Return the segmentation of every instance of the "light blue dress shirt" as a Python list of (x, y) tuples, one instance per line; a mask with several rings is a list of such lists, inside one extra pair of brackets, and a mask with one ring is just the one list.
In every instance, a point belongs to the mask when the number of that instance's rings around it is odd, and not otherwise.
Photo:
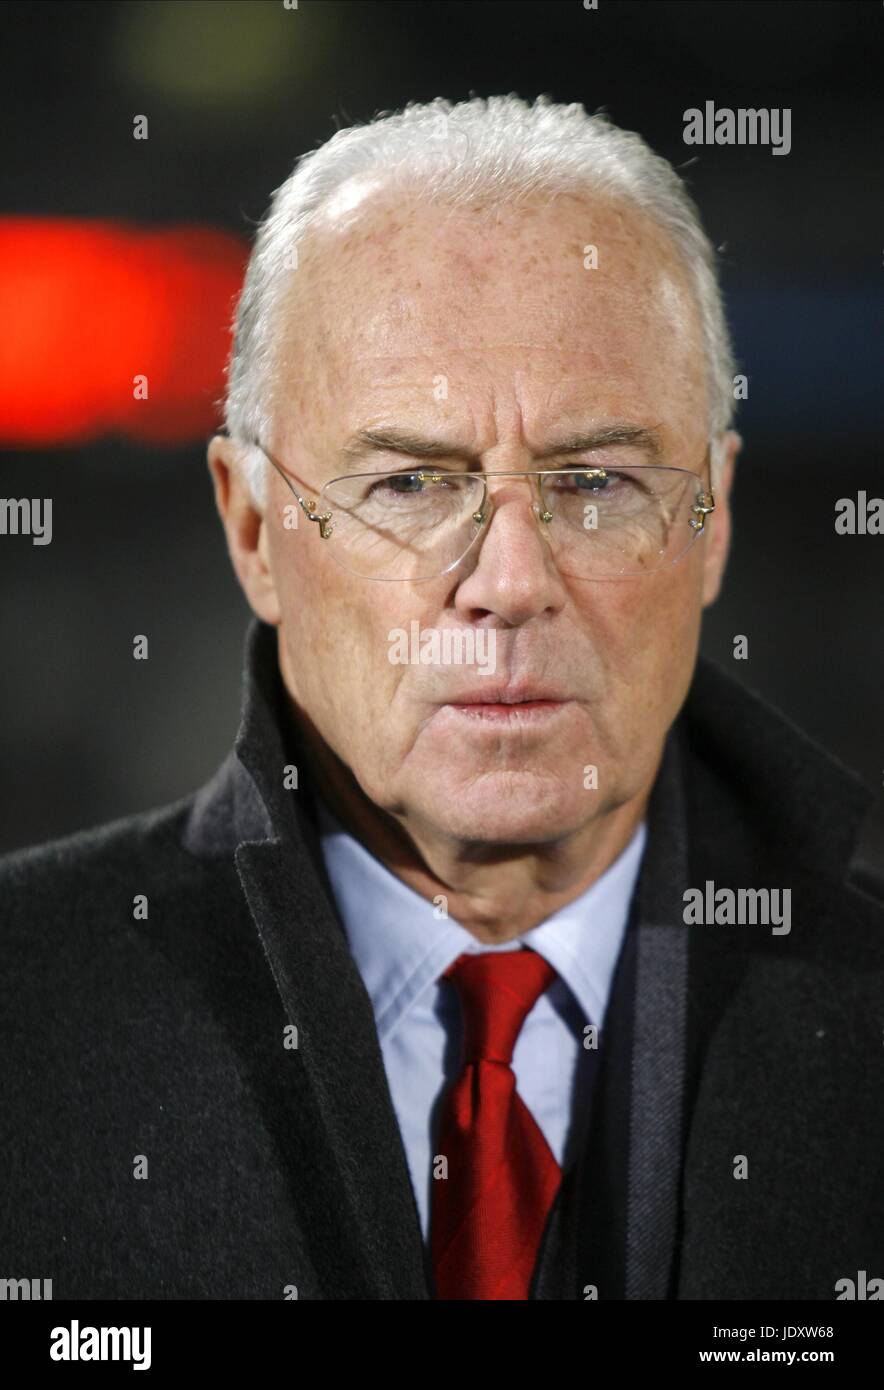
[(322, 851), (349, 945), (371, 1001), (393, 1104), (400, 1127), (424, 1238), (428, 1236), (434, 1147), (442, 1095), (460, 1069), (461, 1018), (456, 989), (439, 977), (461, 953), (532, 948), (547, 960), (559, 976), (529, 1012), (515, 1046), (512, 1063), (519, 1093), (534, 1117), (561, 1167), (571, 1163), (583, 1129), (570, 1121), (587, 1110), (595, 1053), (583, 1045), (587, 1024), (602, 1025), (646, 840), (644, 822), (616, 861), (583, 895), (516, 940), (487, 946), (396, 877), (341, 825), (317, 798)]

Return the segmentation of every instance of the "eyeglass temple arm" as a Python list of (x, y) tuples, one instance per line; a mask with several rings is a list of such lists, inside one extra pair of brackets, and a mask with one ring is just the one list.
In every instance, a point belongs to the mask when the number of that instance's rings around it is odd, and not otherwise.
[(319, 524), (321, 539), (327, 539), (332, 534), (332, 516), (330, 512), (319, 514), (317, 510), (317, 502), (303, 498), (294, 486), (288, 473), (282, 469), (258, 440), (253, 438), (250, 442), (259, 450), (279, 474), (296, 497), (308, 519)]

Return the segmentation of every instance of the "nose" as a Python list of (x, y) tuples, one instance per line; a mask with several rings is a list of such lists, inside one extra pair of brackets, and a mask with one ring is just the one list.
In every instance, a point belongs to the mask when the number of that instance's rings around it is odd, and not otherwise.
[(546, 612), (557, 612), (566, 602), (566, 593), (539, 515), (536, 484), (532, 478), (489, 480), (486, 510), (490, 514), (485, 529), (466, 559), (470, 566), (458, 585), (454, 600), (456, 609), (462, 618), (474, 621), (492, 614), (508, 625), (517, 626)]

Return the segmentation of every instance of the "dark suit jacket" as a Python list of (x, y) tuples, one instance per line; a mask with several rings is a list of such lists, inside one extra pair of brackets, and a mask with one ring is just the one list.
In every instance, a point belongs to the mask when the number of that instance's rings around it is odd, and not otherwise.
[[(10, 855), (0, 861), (2, 935), (1, 1278), (53, 1279), (53, 1298), (253, 1298), (418, 1299), (432, 1297), (414, 1199), (368, 997), (350, 954), (322, 862), (309, 787), (285, 791), (282, 766), (299, 758), (276, 664), (274, 631), (253, 621), (248, 638), (242, 723), (234, 750), (202, 791), (169, 807)], [(670, 734), (649, 810), (649, 838), (601, 1040), (583, 1151), (564, 1179), (535, 1270), (534, 1298), (681, 1299), (834, 1298), (838, 1279), (884, 1274), (884, 1103), (884, 911), (876, 882), (848, 879), (848, 865), (869, 793), (789, 724), (716, 668), (700, 663), (684, 710)], [(718, 887), (791, 890), (792, 931), (776, 936), (768, 926), (685, 925), (683, 893), (710, 880)], [(147, 896), (147, 919), (134, 916), (136, 896)], [(285, 1045), (288, 1024), (297, 1026), (297, 1048)]]

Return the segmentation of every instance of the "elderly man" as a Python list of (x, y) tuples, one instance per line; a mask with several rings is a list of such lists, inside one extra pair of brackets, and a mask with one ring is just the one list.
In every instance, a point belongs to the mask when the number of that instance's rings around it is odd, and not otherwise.
[(392, 1299), (835, 1299), (860, 1273), (883, 1275), (881, 887), (849, 866), (867, 793), (791, 725), (697, 655), (702, 611), (719, 593), (730, 537), (729, 492), (740, 438), (730, 429), (734, 370), (710, 246), (679, 177), (636, 136), (574, 106), (505, 98), (415, 107), (336, 134), (280, 187), (257, 239), (238, 311), (223, 434), (211, 440), (209, 463), (232, 562), (255, 617), (247, 639), (243, 719), (234, 750), (209, 785), (183, 803), (6, 859), (2, 878), (8, 971), (5, 1119), (12, 1124), (2, 1236), (7, 1269), (53, 1277), (56, 1297)]

